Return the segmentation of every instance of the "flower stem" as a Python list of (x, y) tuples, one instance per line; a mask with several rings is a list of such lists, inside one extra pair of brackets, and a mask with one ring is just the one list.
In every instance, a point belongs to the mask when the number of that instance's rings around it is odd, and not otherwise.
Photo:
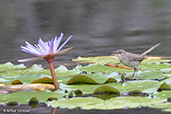
[(55, 88), (55, 90), (59, 89), (59, 87), (56, 76), (54, 70), (53, 62), (48, 62), (50, 70), (52, 77)]

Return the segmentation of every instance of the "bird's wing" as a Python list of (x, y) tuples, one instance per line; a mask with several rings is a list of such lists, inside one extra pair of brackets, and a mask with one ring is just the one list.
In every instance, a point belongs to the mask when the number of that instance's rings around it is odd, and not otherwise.
[(141, 61), (146, 58), (140, 54), (138, 54), (128, 53), (129, 58), (130, 56), (129, 60), (132, 61)]

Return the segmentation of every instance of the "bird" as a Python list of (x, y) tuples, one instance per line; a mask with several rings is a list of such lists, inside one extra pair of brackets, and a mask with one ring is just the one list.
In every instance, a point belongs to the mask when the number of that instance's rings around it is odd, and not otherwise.
[(115, 51), (111, 51), (115, 53), (112, 54), (112, 56), (117, 56), (119, 59), (120, 61), (121, 62), (117, 64), (121, 64), (120, 63), (125, 64), (124, 65), (134, 69), (134, 71), (132, 75), (133, 78), (135, 74), (138, 70), (138, 67), (142, 61), (146, 58), (146, 55), (161, 44), (161, 43), (162, 42), (158, 43), (147, 50), (141, 54), (139, 54), (128, 52), (122, 49), (119, 49)]

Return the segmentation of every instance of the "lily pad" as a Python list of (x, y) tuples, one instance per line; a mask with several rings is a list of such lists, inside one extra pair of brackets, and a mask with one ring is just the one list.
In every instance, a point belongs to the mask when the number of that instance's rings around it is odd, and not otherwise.
[(95, 89), (93, 93), (96, 94), (101, 94), (105, 93), (114, 94), (120, 94), (120, 92), (115, 88), (111, 86), (107, 85), (103, 85), (99, 86), (99, 87)]
[(2, 87), (1, 90), (6, 91), (12, 92), (23, 91), (31, 91), (33, 90), (38, 91), (42, 91), (50, 89), (48, 90), (54, 90), (54, 85), (50, 84), (26, 84), (24, 85), (10, 85)]
[(82, 75), (75, 75), (77, 76), (73, 76), (70, 80), (68, 80), (66, 84), (68, 85), (75, 84), (99, 84), (97, 82), (89, 77)]
[(28, 102), (29, 102), (31, 98), (35, 97), (41, 102), (45, 102), (49, 99), (48, 98), (52, 97), (63, 98), (61, 97), (65, 94), (59, 91), (55, 92), (57, 91), (53, 92), (49, 92), (41, 91), (43, 92), (38, 92), (30, 91), (32, 92), (26, 91), (24, 92), (18, 92), (5, 95), (0, 95), (0, 104), (2, 104), (7, 103), (11, 101), (15, 101), (21, 104), (28, 104)]
[(118, 87), (119, 91), (123, 92), (127, 92), (137, 89), (135, 90), (139, 90), (145, 93), (152, 93), (157, 92), (157, 90), (160, 86), (161, 85), (158, 81), (148, 80), (140, 80), (136, 81), (130, 81), (123, 83), (123, 84), (122, 88), (119, 89)]
[(116, 79), (112, 78), (108, 78), (104, 83), (104, 84), (109, 83), (116, 83), (118, 81)]
[(164, 99), (171, 98), (171, 91), (169, 90), (164, 90), (160, 92), (157, 92), (159, 93), (152, 95), (156, 98)]
[(39, 83), (52, 84), (53, 84), (53, 82), (52, 78), (46, 77), (38, 79), (32, 81), (32, 84)]
[(158, 91), (167, 90), (171, 90), (171, 85), (169, 85), (165, 82), (163, 83), (162, 83), (160, 87), (159, 86)]
[(24, 84), (19, 80), (18, 79), (13, 81), (12, 80), (11, 85), (15, 85)]
[(101, 100), (97, 98), (94, 98), (90, 97), (88, 98), (76, 98), (66, 99), (62, 99), (57, 101), (47, 102), (48, 106), (64, 108), (74, 109), (73, 108), (81, 107), (83, 109), (104, 109), (102, 110), (111, 109), (122, 109), (126, 107), (132, 108), (136, 108), (140, 106), (148, 107), (154, 104), (161, 103), (164, 101), (159, 99), (154, 99), (143, 97), (118, 97), (112, 98), (108, 100)]
[(90, 65), (89, 65), (85, 67), (80, 67), (79, 70), (89, 72), (93, 72), (98, 73), (96, 72), (106, 73), (119, 72), (130, 72), (133, 70), (130, 70), (118, 68), (109, 67), (101, 64), (92, 64)]

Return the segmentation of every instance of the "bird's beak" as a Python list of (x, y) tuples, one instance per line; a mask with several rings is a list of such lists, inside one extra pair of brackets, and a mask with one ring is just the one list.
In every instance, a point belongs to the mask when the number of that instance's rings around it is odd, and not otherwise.
[(113, 56), (120, 54), (116, 51), (111, 51), (113, 52), (112, 55)]

